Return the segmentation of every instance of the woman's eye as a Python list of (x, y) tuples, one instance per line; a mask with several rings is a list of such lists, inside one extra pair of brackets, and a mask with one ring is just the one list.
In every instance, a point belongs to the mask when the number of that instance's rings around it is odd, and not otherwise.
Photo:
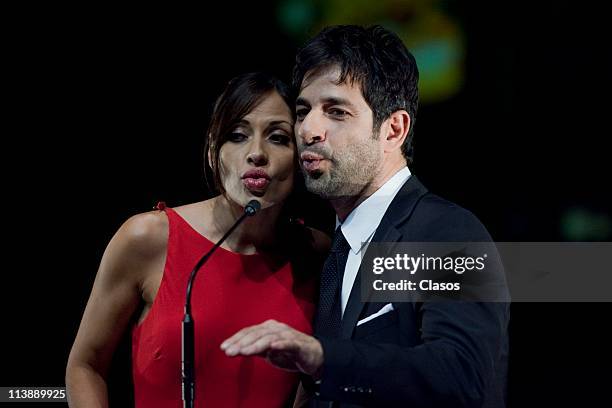
[(247, 136), (245, 134), (238, 132), (233, 132), (229, 134), (228, 141), (233, 142), (240, 142), (244, 140), (246, 140)]
[(290, 137), (284, 134), (280, 133), (274, 133), (276, 134), (271, 134), (268, 139), (275, 143), (287, 145), (290, 141)]

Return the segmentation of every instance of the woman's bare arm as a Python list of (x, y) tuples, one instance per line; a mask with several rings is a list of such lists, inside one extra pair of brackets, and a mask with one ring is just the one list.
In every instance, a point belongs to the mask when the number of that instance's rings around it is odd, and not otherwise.
[(127, 326), (143, 297), (142, 289), (147, 281), (161, 276), (165, 260), (168, 235), (168, 218), (161, 212), (150, 212), (132, 217), (122, 226), (111, 240), (105, 251), (74, 343), (69, 357), (66, 372), (66, 382), (70, 407), (108, 407), (106, 376), (114, 352)]

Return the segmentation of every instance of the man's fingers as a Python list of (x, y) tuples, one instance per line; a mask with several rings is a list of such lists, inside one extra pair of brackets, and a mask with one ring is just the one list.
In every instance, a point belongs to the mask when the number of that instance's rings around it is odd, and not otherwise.
[(248, 348), (246, 352), (249, 355), (260, 353), (262, 351), (252, 351), (255, 350), (249, 348), (259, 342), (262, 339), (264, 339), (256, 350), (261, 349), (261, 344), (265, 344), (265, 346), (262, 350), (269, 346), (269, 342), (273, 339), (269, 336), (279, 336), (279, 339), (283, 337), (282, 332), (286, 330), (284, 325), (272, 324), (265, 323), (257, 326), (251, 327), (249, 331), (241, 334), (240, 336), (236, 336), (231, 343), (224, 342), (222, 346), (228, 356), (233, 356), (244, 353), (245, 348)]
[(272, 320), (265, 321), (267, 322), (256, 325), (244, 328), (239, 331), (224, 341), (222, 343), (220, 346), (222, 350), (226, 350), (230, 347), (235, 343), (241, 340), (246, 336), (263, 328), (275, 327), (276, 322)]
[(222, 350), (225, 350), (248, 334), (257, 329), (260, 325), (255, 325), (257, 326), (252, 326), (242, 329), (233, 335), (229, 338), (222, 342), (220, 346)]
[(241, 335), (236, 337), (233, 342), (229, 343), (224, 349), (227, 355), (234, 355), (238, 354), (239, 350), (246, 346), (248, 346), (260, 339), (260, 338), (270, 334), (270, 329), (265, 327), (257, 327), (252, 330)]
[(319, 342), (315, 339), (284, 324), (271, 320), (258, 325), (243, 329), (222, 343), (221, 347), (225, 352), (227, 356), (251, 356), (258, 355), (264, 357), (272, 364), (283, 369), (293, 371), (300, 371), (309, 375), (319, 373), (323, 362), (323, 351)]
[(279, 333), (270, 333), (260, 337), (255, 341), (250, 344), (245, 345), (240, 347), (231, 354), (230, 354), (228, 349), (228, 355), (242, 355), (246, 356), (260, 354), (267, 350), (272, 342), (278, 339)]

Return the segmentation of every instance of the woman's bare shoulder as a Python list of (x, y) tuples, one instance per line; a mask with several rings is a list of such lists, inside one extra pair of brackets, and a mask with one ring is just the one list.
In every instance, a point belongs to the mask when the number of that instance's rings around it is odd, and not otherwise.
[(119, 241), (119, 244), (134, 255), (141, 255), (147, 257), (156, 256), (160, 251), (164, 251), (167, 245), (169, 229), (169, 222), (165, 212), (156, 210), (148, 212), (137, 214), (129, 218), (119, 229), (113, 240)]
[[(141, 252), (145, 255), (151, 255), (151, 253), (166, 249), (169, 233), (169, 222), (167, 214), (163, 211), (155, 210), (153, 211), (137, 214), (129, 218), (122, 226), (119, 230), (118, 235), (135, 249)], [(197, 226), (201, 223), (207, 221), (211, 204), (211, 200), (207, 200), (183, 205), (172, 208), (176, 213), (192, 225)]]
[(97, 279), (104, 290), (110, 291), (114, 288), (122, 287), (129, 288), (136, 287), (140, 288), (143, 282), (157, 270), (165, 258), (168, 239), (169, 224), (166, 214), (162, 211), (152, 211), (145, 213), (137, 214), (129, 218), (121, 225), (108, 244), (101, 261)]

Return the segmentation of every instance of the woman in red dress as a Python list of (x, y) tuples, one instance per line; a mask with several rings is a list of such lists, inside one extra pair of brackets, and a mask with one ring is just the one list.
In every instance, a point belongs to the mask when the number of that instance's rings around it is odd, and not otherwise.
[(243, 74), (231, 81), (217, 101), (207, 135), (207, 160), (219, 195), (209, 200), (173, 208), (160, 205), (156, 211), (135, 215), (124, 223), (110, 242), (104, 254), (67, 366), (66, 381), (70, 405), (74, 407), (107, 407), (106, 375), (115, 347), (134, 317), (137, 322), (132, 328), (132, 367), (136, 407), (181, 407), (181, 324), (188, 276), (197, 262), (224, 234), (241, 214), (249, 200), (258, 199), (262, 209), (240, 225), (200, 270), (192, 291), (192, 313), (195, 323), (195, 405), (210, 407), (281, 407), (291, 402), (298, 380), (295, 374), (275, 368), (262, 359), (228, 358), (219, 345), (239, 329), (273, 319), (311, 334), (318, 274), (330, 241), (323, 233), (289, 220), (286, 204), (298, 175), (291, 100), (286, 86), (268, 74)]

